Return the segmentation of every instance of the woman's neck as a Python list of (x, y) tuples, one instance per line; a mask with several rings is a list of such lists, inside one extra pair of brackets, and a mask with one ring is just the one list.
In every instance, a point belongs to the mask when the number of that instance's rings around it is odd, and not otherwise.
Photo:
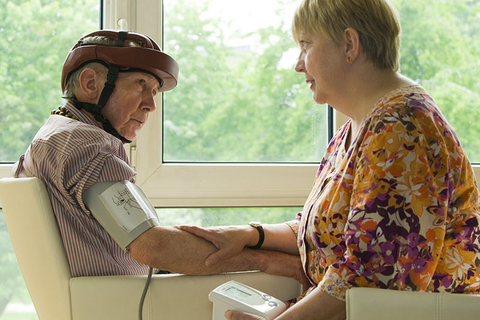
[(365, 76), (363, 80), (357, 80), (357, 86), (351, 86), (349, 97), (345, 101), (345, 107), (335, 109), (343, 113), (352, 119), (350, 130), (346, 145), (347, 149), (350, 144), (357, 136), (361, 126), (366, 117), (380, 100), (391, 91), (403, 87), (416, 84), (415, 82), (393, 71), (384, 71), (378, 70), (378, 72)]

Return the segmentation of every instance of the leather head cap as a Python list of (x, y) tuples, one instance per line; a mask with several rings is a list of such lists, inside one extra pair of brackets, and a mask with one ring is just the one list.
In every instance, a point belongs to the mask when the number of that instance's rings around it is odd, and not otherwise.
[(70, 51), (65, 61), (61, 76), (62, 91), (64, 91), (67, 80), (71, 73), (88, 62), (93, 61), (98, 61), (108, 65), (116, 65), (121, 68), (136, 69), (140, 69), (152, 74), (162, 81), (160, 91), (167, 91), (172, 89), (177, 85), (177, 81), (179, 69), (178, 64), (172, 57), (162, 51), (155, 41), (146, 35), (134, 32), (128, 32), (126, 39), (134, 42), (140, 45), (139, 47), (120, 47), (97, 44), (84, 44), (83, 40), (89, 37), (102, 36), (114, 39), (119, 39), (119, 31), (111, 30), (101, 30), (89, 34), (81, 38), (77, 43)]

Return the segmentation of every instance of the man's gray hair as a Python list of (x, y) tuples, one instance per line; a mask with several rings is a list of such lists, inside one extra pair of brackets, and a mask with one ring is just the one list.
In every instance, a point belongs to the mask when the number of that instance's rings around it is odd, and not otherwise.
[[(67, 81), (65, 85), (65, 89), (63, 93), (65, 99), (75, 99), (74, 93), (79, 86), (79, 77), (83, 70), (88, 68), (94, 70), (98, 75), (101, 81), (105, 82), (107, 77), (108, 69), (104, 64), (97, 62), (92, 61), (88, 63), (76, 70), (69, 76)], [(86, 38), (82, 41), (82, 45), (87, 45), (92, 44), (108, 46), (115, 46), (117, 39), (103, 36), (94, 36)], [(126, 39), (124, 46), (127, 47), (140, 47), (141, 45), (135, 42)]]

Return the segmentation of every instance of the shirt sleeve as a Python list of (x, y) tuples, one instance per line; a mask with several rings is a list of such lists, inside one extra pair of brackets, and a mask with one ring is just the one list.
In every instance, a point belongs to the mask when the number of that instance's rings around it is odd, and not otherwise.
[(451, 191), (449, 177), (448, 152), (439, 137), (434, 123), (430, 122), (427, 126), (413, 116), (404, 118), (398, 114), (390, 114), (377, 121), (372, 122), (362, 140), (355, 163), (353, 188), (350, 204), (350, 211), (344, 231), (346, 249), (343, 258), (329, 267), (323, 279), (319, 284), (320, 289), (344, 301), (346, 289), (353, 287), (370, 287), (417, 291), (426, 289), (432, 278), (442, 249), (445, 232), (445, 224), (449, 195)]
[(63, 180), (61, 183), (64, 187), (70, 198), (75, 199), (78, 204), (87, 215), (91, 213), (85, 206), (82, 199), (82, 193), (94, 184), (99, 182), (114, 181), (120, 181), (127, 180), (133, 182), (136, 172), (130, 167), (128, 163), (111, 152), (105, 152), (102, 145), (97, 143), (86, 144), (69, 155), (62, 168), (63, 172), (60, 176)]

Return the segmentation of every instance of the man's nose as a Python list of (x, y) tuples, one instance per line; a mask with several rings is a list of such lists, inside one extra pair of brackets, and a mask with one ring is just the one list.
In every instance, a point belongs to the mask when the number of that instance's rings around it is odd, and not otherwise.
[(152, 112), (156, 109), (156, 105), (155, 98), (153, 94), (146, 94), (142, 103), (142, 109), (148, 112)]

